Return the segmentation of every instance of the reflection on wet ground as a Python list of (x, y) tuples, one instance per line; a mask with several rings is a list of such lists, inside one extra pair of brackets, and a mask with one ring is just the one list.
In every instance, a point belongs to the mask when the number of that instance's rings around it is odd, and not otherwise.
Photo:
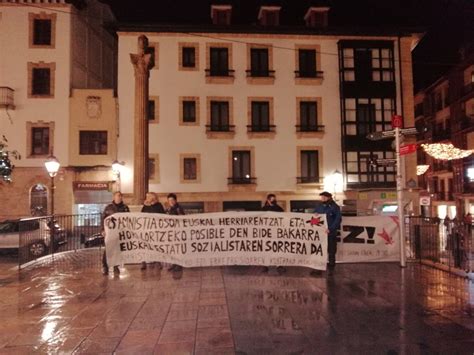
[(259, 267), (238, 267), (186, 269), (181, 274), (172, 274), (153, 266), (142, 272), (139, 266), (127, 266), (120, 276), (103, 277), (100, 273), (97, 251), (89, 250), (57, 257), (55, 263), (32, 267), (19, 273), (13, 272), (0, 263), (0, 311), (2, 318), (0, 325), (0, 354), (48, 353), (189, 354), (376, 354), (474, 353), (474, 285), (465, 280), (431, 268), (413, 265), (402, 271), (396, 264), (361, 264), (339, 265), (332, 276), (310, 277), (308, 269), (291, 268), (281, 276), (273, 269), (266, 275)]

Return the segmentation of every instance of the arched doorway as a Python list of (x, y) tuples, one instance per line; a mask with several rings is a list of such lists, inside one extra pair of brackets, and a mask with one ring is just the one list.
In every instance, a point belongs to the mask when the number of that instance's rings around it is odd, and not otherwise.
[(47, 215), (48, 209), (47, 210), (48, 198), (48, 191), (46, 186), (42, 184), (36, 184), (31, 188), (30, 193), (30, 210), (32, 216), (42, 216)]

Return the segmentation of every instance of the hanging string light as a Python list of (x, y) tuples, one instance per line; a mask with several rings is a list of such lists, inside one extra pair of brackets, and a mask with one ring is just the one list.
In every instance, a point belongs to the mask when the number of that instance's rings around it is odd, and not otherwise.
[(426, 173), (430, 166), (431, 165), (418, 165), (417, 168), (417, 176), (420, 176)]
[(474, 150), (464, 150), (457, 148), (451, 143), (435, 143), (431, 144), (423, 144), (421, 145), (426, 153), (436, 159), (441, 160), (452, 160), (465, 158), (471, 155), (474, 151)]

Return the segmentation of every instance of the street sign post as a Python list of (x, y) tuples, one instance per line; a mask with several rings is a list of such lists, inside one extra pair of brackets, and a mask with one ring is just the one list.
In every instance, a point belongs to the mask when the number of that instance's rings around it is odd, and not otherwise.
[[(405, 239), (404, 216), (403, 195), (402, 182), (403, 180), (401, 164), (401, 142), (404, 135), (413, 135), (417, 133), (417, 129), (415, 127), (403, 128), (403, 117), (395, 114), (392, 118), (392, 130), (375, 132), (369, 134), (366, 138), (375, 141), (395, 138), (396, 159), (378, 159), (374, 162), (378, 165), (392, 165), (396, 164), (396, 184), (399, 225), (400, 247), (400, 267), (406, 267)], [(408, 148), (404, 148), (403, 151), (413, 149), (412, 147)], [(402, 153), (406, 155), (410, 153)], [(415, 149), (416, 152), (416, 144)]]

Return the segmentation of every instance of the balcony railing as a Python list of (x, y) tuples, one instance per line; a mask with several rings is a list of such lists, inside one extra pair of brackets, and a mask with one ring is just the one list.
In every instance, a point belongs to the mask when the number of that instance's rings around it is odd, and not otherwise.
[(297, 177), (297, 183), (300, 184), (317, 184), (322, 183), (321, 178), (316, 176), (317, 177), (311, 177), (305, 176), (307, 177)]
[(207, 69), (205, 70), (207, 78), (208, 77), (234, 77), (235, 70), (225, 69), (216, 69), (210, 68), (212, 69)]
[(248, 132), (275, 132), (276, 125), (248, 125), (247, 128)]
[(210, 125), (206, 125), (206, 131), (209, 132), (234, 132), (235, 130), (235, 125), (221, 124), (220, 125), (216, 124), (212, 124)]
[(247, 77), (261, 78), (265, 78), (267, 77), (274, 78), (275, 76), (275, 71), (273, 70), (246, 70)]
[(14, 91), (12, 88), (8, 87), (0, 87), (0, 107), (6, 108), (13, 109), (15, 108), (14, 101)]
[(313, 78), (311, 79), (319, 78), (323, 78), (323, 71), (304, 71), (298, 70), (300, 71), (295, 71), (295, 77), (298, 78)]
[(434, 199), (438, 201), (454, 201), (454, 196), (452, 192), (448, 191), (443, 191), (445, 192), (437, 192), (433, 194)]
[(297, 132), (324, 132), (324, 125), (296, 125)]
[(235, 185), (256, 184), (256, 178), (254, 177), (231, 177), (229, 178), (228, 179), (228, 184)]

